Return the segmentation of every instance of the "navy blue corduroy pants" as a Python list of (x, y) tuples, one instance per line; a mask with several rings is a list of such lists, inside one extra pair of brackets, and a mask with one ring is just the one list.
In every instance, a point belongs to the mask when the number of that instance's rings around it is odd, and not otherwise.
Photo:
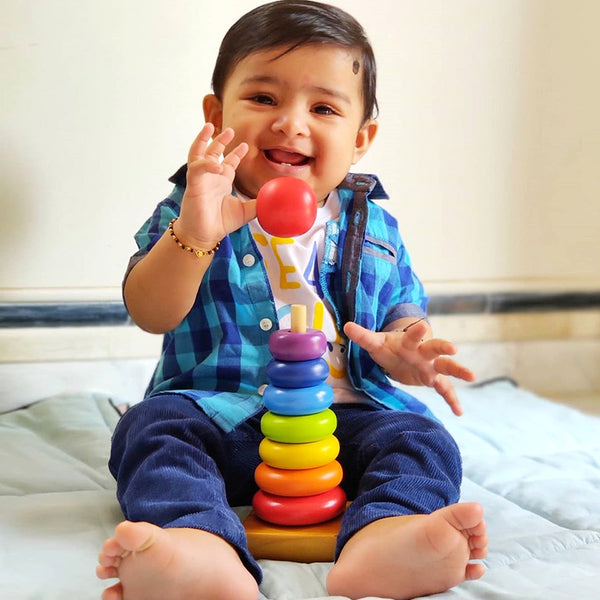
[[(249, 419), (230, 433), (225, 433), (209, 419), (193, 401), (176, 393), (149, 398), (131, 408), (121, 419), (114, 433), (109, 467), (117, 482), (117, 495), (126, 519), (133, 521), (147, 521), (165, 528), (186, 527), (201, 529), (219, 535), (236, 548), (243, 562), (260, 584), (262, 576), (260, 568), (248, 551), (243, 526), (231, 506), (249, 505), (257, 488), (253, 478), (254, 470), (259, 463), (258, 446), (263, 436), (260, 431), (261, 413)], [(380, 409), (358, 404), (332, 405), (338, 419), (336, 434), (341, 444), (339, 460), (344, 470), (343, 487), (352, 503), (344, 515), (336, 549), (336, 557), (351, 536), (370, 522), (386, 517), (418, 513), (425, 514), (458, 501), (462, 473), (460, 455), (456, 444), (444, 427), (431, 419), (412, 413)]]

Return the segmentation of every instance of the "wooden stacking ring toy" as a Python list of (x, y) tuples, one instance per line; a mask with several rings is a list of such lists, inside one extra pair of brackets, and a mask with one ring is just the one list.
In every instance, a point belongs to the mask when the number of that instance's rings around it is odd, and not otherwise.
[(337, 418), (333, 410), (327, 409), (318, 413), (295, 416), (286, 416), (270, 412), (265, 413), (261, 420), (261, 430), (264, 436), (274, 441), (289, 443), (302, 443), (313, 442), (325, 438), (334, 433), (337, 425)]
[(334, 518), (344, 511), (346, 500), (346, 495), (340, 486), (318, 495), (299, 497), (285, 497), (273, 495), (259, 490), (253, 498), (253, 508), (259, 517), (271, 523), (284, 525), (301, 526), (323, 522)]
[(343, 471), (340, 463), (335, 460), (320, 467), (310, 469), (292, 470), (280, 469), (272, 467), (263, 462), (259, 464), (255, 472), (255, 480), (260, 489), (268, 493), (286, 497), (309, 496), (323, 493), (339, 485), (343, 477)]
[(270, 466), (283, 469), (309, 469), (322, 466), (336, 459), (340, 450), (340, 444), (335, 436), (331, 435), (315, 442), (291, 444), (276, 442), (264, 437), (259, 446), (259, 457)]
[(318, 384), (320, 385), (303, 388), (280, 388), (273, 386), (267, 386), (264, 391), (263, 396), (263, 402), (266, 409), (272, 412), (283, 415), (302, 415), (311, 414), (323, 411), (332, 405), (334, 397), (332, 387), (325, 383)]
[[(327, 382), (329, 371), (327, 363), (322, 357), (328, 345), (323, 332), (306, 328), (306, 305), (291, 305), (291, 329), (276, 331), (270, 335), (269, 347), (274, 359), (266, 366), (269, 383), (263, 391), (263, 403), (267, 410), (261, 419), (261, 430), (265, 437), (259, 445), (259, 454), (262, 461), (255, 470), (254, 477), (260, 489), (253, 497), (253, 507), (256, 517), (274, 526), (294, 527), (296, 531), (316, 526), (321, 528), (331, 524), (345, 510), (346, 496), (340, 484), (343, 478), (342, 467), (336, 459), (340, 450), (340, 443), (334, 434), (337, 424), (336, 414), (328, 408), (334, 401), (333, 389)], [(327, 552), (319, 553), (318, 557), (331, 558), (335, 544), (333, 528), (324, 538)], [(259, 532), (254, 524), (250, 530), (256, 533), (257, 539), (263, 539), (275, 530)], [(248, 544), (253, 546), (255, 537), (248, 534)]]
[(281, 361), (302, 361), (313, 360), (321, 357), (325, 352), (327, 348), (327, 341), (323, 331), (312, 329), (308, 329), (304, 332), (296, 332), (286, 329), (274, 331), (269, 338), (269, 349), (274, 358)]
[(271, 384), (278, 387), (289, 388), (311, 387), (320, 383), (326, 380), (329, 374), (329, 367), (326, 361), (322, 357), (310, 360), (290, 362), (290, 361), (271, 360), (267, 366), (267, 375)]

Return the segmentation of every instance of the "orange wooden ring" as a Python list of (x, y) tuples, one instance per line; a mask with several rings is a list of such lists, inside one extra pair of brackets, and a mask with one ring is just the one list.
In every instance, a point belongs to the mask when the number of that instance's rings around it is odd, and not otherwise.
[(343, 477), (343, 471), (339, 462), (334, 460), (325, 465), (311, 469), (291, 470), (274, 468), (264, 463), (260, 463), (255, 472), (255, 480), (259, 488), (269, 493), (287, 497), (310, 496), (325, 492), (339, 485)]

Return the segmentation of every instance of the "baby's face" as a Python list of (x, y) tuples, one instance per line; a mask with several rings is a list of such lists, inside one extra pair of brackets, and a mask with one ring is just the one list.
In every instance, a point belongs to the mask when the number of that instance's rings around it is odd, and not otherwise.
[(320, 202), (342, 181), (350, 168), (366, 151), (376, 131), (374, 122), (363, 124), (362, 66), (358, 52), (332, 45), (312, 45), (300, 47), (282, 55), (286, 48), (278, 48), (254, 53), (243, 59), (234, 69), (227, 81), (221, 103), (214, 99), (217, 106), (217, 118), (211, 118), (218, 128), (232, 127), (236, 134), (230, 148), (243, 141), (249, 145), (249, 151), (237, 170), (235, 185), (245, 195), (254, 198), (263, 184), (274, 177), (293, 176), (303, 179), (310, 184)]

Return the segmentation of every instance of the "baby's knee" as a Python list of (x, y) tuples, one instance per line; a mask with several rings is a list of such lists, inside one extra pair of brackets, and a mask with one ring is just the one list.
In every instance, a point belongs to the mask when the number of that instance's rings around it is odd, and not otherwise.
[(462, 462), (459, 449), (454, 439), (443, 425), (436, 420), (417, 414), (398, 411), (382, 411), (366, 429), (366, 433), (362, 445), (364, 456), (379, 462), (396, 460), (403, 464), (408, 460), (424, 465), (430, 465), (442, 470), (459, 486), (462, 476)]
[(397, 442), (402, 443), (414, 439), (428, 439), (434, 445), (448, 446), (458, 451), (455, 441), (445, 427), (438, 421), (424, 415), (403, 411), (392, 410), (376, 413), (366, 429), (368, 435), (372, 437), (371, 443), (387, 448)]

